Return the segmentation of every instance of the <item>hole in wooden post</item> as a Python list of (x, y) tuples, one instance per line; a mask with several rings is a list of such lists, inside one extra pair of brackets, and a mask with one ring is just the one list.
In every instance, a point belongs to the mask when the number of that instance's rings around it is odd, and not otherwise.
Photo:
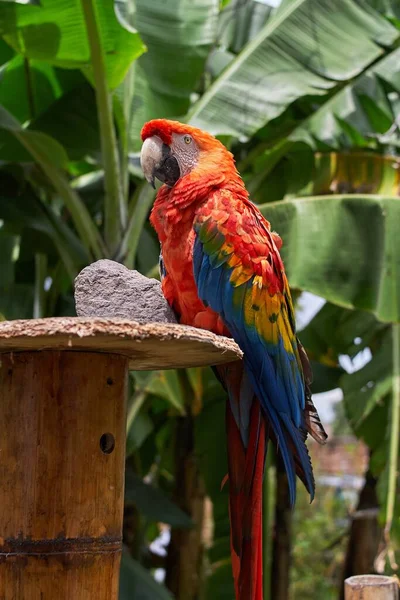
[(100, 441), (100, 447), (102, 452), (106, 454), (111, 454), (113, 451), (115, 447), (115, 439), (112, 433), (105, 433), (101, 436)]
[(107, 380), (107, 385), (111, 386), (111, 384), (112, 386), (114, 382), (112, 378), (110, 377), (108, 377)]

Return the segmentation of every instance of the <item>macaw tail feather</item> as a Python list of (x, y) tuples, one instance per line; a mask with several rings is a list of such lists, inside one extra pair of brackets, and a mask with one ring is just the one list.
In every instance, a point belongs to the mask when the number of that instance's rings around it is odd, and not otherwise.
[(291, 491), (290, 500), (294, 503), (296, 488), (296, 475), (302, 480), (312, 499), (314, 495), (314, 481), (310, 457), (305, 442), (309, 431), (318, 441), (323, 442), (326, 436), (310, 396), (306, 392), (306, 401), (304, 427), (297, 428), (285, 413), (271, 414), (274, 419), (275, 428), (265, 413), (253, 387), (253, 381), (244, 363), (236, 362), (216, 367), (215, 372), (228, 394), (226, 414), (229, 496), (229, 506), (231, 529), (231, 552), (236, 600), (262, 600), (262, 497), (265, 460), (269, 438), (283, 459)]
[[(228, 451), (229, 506), (231, 528), (231, 548), (232, 566), (235, 586), (236, 600), (262, 600), (262, 491), (267, 438), (266, 424), (259, 401), (255, 398), (253, 393), (245, 399), (247, 384), (240, 364), (236, 363), (234, 369), (218, 367), (219, 376), (223, 380), (229, 396), (226, 409), (226, 420)], [(242, 403), (241, 415), (237, 413), (239, 396)], [(245, 417), (243, 404), (246, 404), (247, 416)], [(237, 421), (239, 416), (240, 429)]]

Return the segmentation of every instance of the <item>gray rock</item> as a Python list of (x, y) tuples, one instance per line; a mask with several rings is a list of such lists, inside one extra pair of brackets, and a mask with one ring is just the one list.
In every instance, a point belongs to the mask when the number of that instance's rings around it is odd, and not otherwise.
[(134, 270), (130, 270), (124, 266), (111, 260), (102, 259), (84, 268), (75, 279), (75, 301), (77, 316), (84, 317), (125, 318), (142, 323), (156, 322), (161, 323), (177, 323), (174, 314), (163, 295), (160, 282), (146, 277)]

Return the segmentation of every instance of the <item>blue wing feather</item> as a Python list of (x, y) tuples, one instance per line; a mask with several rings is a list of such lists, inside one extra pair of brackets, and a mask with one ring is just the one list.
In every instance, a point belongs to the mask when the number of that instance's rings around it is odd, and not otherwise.
[[(252, 388), (259, 399), (267, 417), (273, 428), (288, 477), (291, 503), (295, 502), (296, 486), (295, 465), (292, 452), (293, 445), (296, 450), (303, 471), (306, 485), (312, 497), (314, 493), (314, 482), (310, 460), (304, 441), (305, 433), (304, 416), (302, 410), (305, 401), (303, 376), (295, 356), (287, 352), (281, 338), (277, 344), (270, 343), (260, 335), (254, 314), (247, 312), (244, 318), (245, 303), (254, 283), (254, 276), (249, 278), (246, 282), (235, 286), (231, 280), (233, 269), (227, 263), (232, 252), (227, 252), (222, 248), (225, 238), (220, 231), (215, 232), (216, 226), (210, 233), (209, 222), (208, 229), (197, 226), (193, 254), (193, 268), (199, 296), (203, 302), (219, 314), (244, 353), (245, 368)], [(243, 438), (245, 441), (249, 413), (244, 406), (241, 413), (234, 407), (234, 415)], [(246, 398), (252, 398), (252, 392)]]

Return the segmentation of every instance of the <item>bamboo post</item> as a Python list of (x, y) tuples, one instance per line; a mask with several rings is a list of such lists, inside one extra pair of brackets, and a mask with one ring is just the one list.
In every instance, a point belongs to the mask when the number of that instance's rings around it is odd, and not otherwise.
[(0, 328), (0, 600), (117, 600), (122, 539), (122, 523), (124, 496), (125, 417), (128, 369), (150, 369), (215, 364), (239, 358), (240, 352), (234, 342), (202, 331), (177, 325), (152, 324), (142, 325), (129, 321), (106, 319), (61, 318), (3, 322)]
[(398, 600), (399, 594), (398, 580), (394, 577), (375, 575), (357, 575), (349, 578), (345, 580), (345, 600)]

